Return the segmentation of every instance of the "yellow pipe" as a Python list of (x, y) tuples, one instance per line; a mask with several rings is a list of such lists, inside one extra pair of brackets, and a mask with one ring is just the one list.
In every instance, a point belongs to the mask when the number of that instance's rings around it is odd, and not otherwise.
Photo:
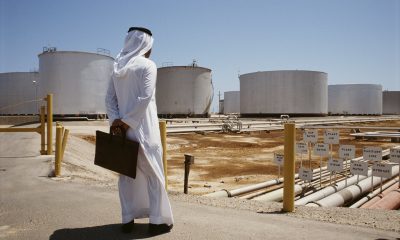
[(48, 94), (46, 98), (47, 104), (47, 155), (51, 155), (52, 153), (53, 148), (52, 147), (52, 134), (53, 116), (53, 94)]
[(33, 132), (40, 133), (40, 127), (36, 127), (38, 128), (0, 128), (0, 132)]
[(45, 155), (46, 154), (45, 145), (46, 144), (45, 141), (45, 106), (41, 106), (40, 111), (40, 120), (41, 124), (40, 126), (41, 144), (41, 148), (40, 153), (41, 155)]
[(55, 177), (60, 176), (61, 172), (61, 160), (62, 142), (62, 127), (60, 126), (56, 126), (56, 135), (55, 154)]
[(159, 121), (160, 134), (163, 151), (163, 165), (164, 169), (165, 185), (165, 189), (168, 190), (168, 186), (167, 169), (167, 152), (166, 135), (166, 122), (164, 121)]
[[(63, 138), (62, 143), (61, 158), (61, 163), (63, 160), (64, 154), (66, 146), (69, 133), (69, 131), (70, 130), (66, 129), (64, 130), (63, 131)], [(62, 128), (64, 129), (64, 127)]]
[(294, 212), (294, 202), (295, 194), (294, 190), (295, 180), (295, 123), (286, 123), (284, 126), (284, 134), (285, 138), (284, 145), (284, 182), (283, 205), (283, 212)]

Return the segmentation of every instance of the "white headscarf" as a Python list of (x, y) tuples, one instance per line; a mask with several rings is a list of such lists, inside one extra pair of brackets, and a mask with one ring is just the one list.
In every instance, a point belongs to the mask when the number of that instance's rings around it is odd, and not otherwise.
[(137, 30), (132, 31), (128, 32), (125, 38), (124, 46), (121, 51), (117, 56), (114, 63), (114, 73), (118, 75), (123, 73), (124, 67), (134, 62), (137, 56), (142, 56), (146, 53), (152, 48), (153, 42), (153, 37), (148, 34), (144, 32)]

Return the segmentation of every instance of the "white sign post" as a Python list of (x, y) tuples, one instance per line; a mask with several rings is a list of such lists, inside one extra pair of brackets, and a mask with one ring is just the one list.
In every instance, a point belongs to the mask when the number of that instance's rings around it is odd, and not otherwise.
[(329, 154), (329, 144), (323, 143), (318, 143), (314, 145), (314, 154), (320, 156), (320, 187), (322, 187), (322, 157), (324, 156), (328, 156)]
[[(398, 163), (399, 165), (399, 169), (400, 167), (400, 148), (391, 148), (390, 151), (390, 162)], [(400, 187), (400, 168), (399, 170), (399, 189)]]
[[(340, 145), (339, 150), (339, 158), (340, 158), (344, 159), (345, 163), (345, 185), (347, 188), (347, 163), (349, 159), (354, 159), (355, 157), (355, 146), (353, 145)], [(357, 184), (359, 180), (359, 174), (357, 177)]]
[(324, 143), (333, 144), (339, 144), (339, 131), (328, 130), (324, 132)]
[(351, 161), (351, 163), (350, 170), (351, 174), (360, 176), (358, 175), (368, 176), (368, 164), (367, 162), (355, 161)]
[[(333, 144), (339, 144), (339, 131), (335, 130), (326, 130), (324, 133), (324, 143), (329, 144), (329, 159), (331, 160), (333, 157)], [(330, 174), (330, 184), (331, 186), (332, 172), (334, 172), (335, 174), (335, 186), (336, 184), (336, 172), (335, 171), (331, 171)]]
[(308, 146), (307, 143), (303, 142), (297, 142), (296, 145), (296, 153), (300, 154), (300, 155), (301, 164), (300, 167), (304, 166), (302, 164), (302, 158), (303, 154), (307, 154), (308, 150)]
[(308, 169), (303, 167), (299, 169), (299, 178), (306, 182), (311, 182), (313, 177), (313, 173), (312, 169)]
[(377, 162), (373, 164), (372, 169), (372, 176), (376, 176), (381, 178), (380, 184), (380, 191), (382, 194), (382, 184), (383, 180), (382, 178), (391, 178), (392, 174), (392, 165), (390, 164), (386, 164)]
[(276, 164), (277, 162), (278, 166), (278, 179), (280, 179), (280, 174), (281, 166), (283, 165), (284, 161), (284, 155), (279, 153), (274, 153), (274, 160)]
[(315, 144), (318, 140), (318, 130), (316, 129), (312, 129), (308, 130), (305, 130), (303, 134), (303, 141), (307, 143), (309, 151), (308, 150), (309, 156), (309, 168), (312, 169), (311, 163), (312, 157), (312, 146), (313, 142)]
[[(364, 147), (363, 150), (363, 156), (364, 160), (372, 161), (373, 163), (378, 162), (380, 162), (382, 159), (382, 148), (380, 147)], [(374, 189), (373, 184), (373, 177), (371, 177), (371, 191), (372, 193)], [(382, 184), (382, 180), (381, 178), (381, 182)]]

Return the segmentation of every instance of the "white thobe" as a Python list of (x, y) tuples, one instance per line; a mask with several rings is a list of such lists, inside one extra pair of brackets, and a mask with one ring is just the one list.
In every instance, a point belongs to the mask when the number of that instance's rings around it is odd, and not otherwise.
[(167, 193), (165, 189), (165, 182), (163, 170), (162, 153), (162, 149), (155, 97), (155, 89), (157, 73), (156, 65), (149, 59), (142, 57), (137, 57), (133, 63), (128, 64), (122, 74), (113, 74), (108, 89), (106, 99), (106, 106), (110, 124), (116, 119), (120, 119), (131, 127), (127, 130), (127, 137), (140, 143), (137, 168), (137, 174), (135, 179), (120, 174), (118, 185), (122, 211), (122, 222), (126, 223), (138, 218), (149, 218), (149, 222), (155, 224), (173, 224), (173, 217), (171, 208)]

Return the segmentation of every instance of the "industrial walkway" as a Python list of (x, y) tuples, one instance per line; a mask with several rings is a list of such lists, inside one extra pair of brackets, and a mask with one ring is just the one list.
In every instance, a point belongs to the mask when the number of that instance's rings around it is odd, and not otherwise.
[(62, 178), (52, 179), (47, 177), (50, 170), (52, 156), (37, 156), (38, 136), (32, 133), (23, 133), (17, 134), (5, 133), (0, 135), (0, 239), (49, 239), (53, 240), (68, 239), (143, 239), (155, 237), (155, 239), (294, 239), (328, 239), (396, 239), (399, 235), (395, 232), (376, 230), (369, 228), (333, 224), (295, 218), (279, 214), (259, 214), (248, 211), (222, 208), (190, 203), (175, 196), (171, 198), (176, 221), (174, 228), (171, 233), (157, 236), (150, 236), (146, 234), (147, 226), (146, 221), (140, 221), (135, 233), (126, 235), (119, 232), (120, 212), (118, 193), (114, 188), (100, 188), (85, 184), (75, 183)]

